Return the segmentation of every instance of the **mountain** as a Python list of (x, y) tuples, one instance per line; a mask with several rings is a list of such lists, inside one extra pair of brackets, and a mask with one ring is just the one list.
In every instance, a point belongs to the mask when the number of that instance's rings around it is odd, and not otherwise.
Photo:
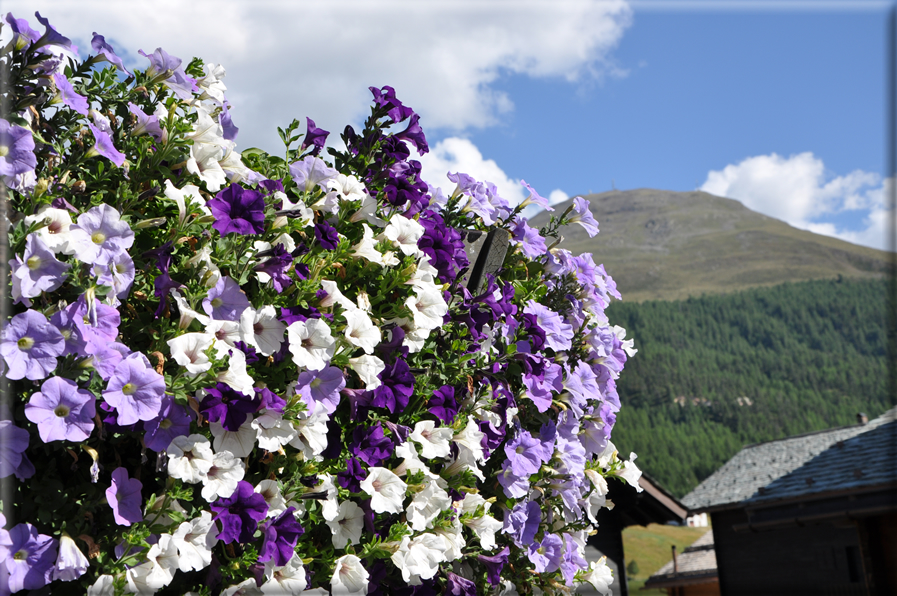
[[(794, 228), (783, 222), (750, 210), (737, 201), (701, 192), (680, 192), (645, 189), (586, 195), (601, 231), (595, 238), (589, 238), (582, 226), (572, 225), (562, 230), (564, 241), (559, 245), (577, 254), (590, 251), (615, 280), (625, 301), (673, 300), (706, 294), (726, 293), (761, 286), (816, 279), (884, 277), (893, 259), (889, 253)], [(530, 225), (538, 229), (548, 221), (548, 214), (543, 211), (530, 219)], [(572, 201), (555, 205), (556, 213), (562, 213)]]

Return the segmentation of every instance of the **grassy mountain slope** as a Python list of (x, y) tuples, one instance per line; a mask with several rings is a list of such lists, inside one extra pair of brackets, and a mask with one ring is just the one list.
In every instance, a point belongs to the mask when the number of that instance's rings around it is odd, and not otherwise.
[[(672, 300), (705, 294), (718, 294), (759, 286), (814, 279), (883, 277), (889, 265), (890, 254), (795, 228), (780, 221), (749, 210), (739, 202), (701, 192), (679, 192), (645, 189), (613, 191), (587, 196), (601, 232), (591, 239), (579, 225), (570, 226), (563, 231), (564, 239), (560, 246), (578, 254), (591, 251), (597, 263), (603, 263), (627, 301)], [(530, 219), (530, 224), (538, 228), (548, 220), (544, 212)], [(559, 214), (569, 205), (569, 201), (556, 206)]]

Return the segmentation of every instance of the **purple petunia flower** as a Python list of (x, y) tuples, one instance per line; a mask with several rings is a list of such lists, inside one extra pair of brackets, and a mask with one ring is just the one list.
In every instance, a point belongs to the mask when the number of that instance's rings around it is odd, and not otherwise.
[(127, 468), (119, 467), (112, 472), (112, 484), (105, 492), (107, 501), (112, 509), (114, 518), (117, 524), (127, 526), (143, 520), (142, 508), (143, 502), (141, 494), (142, 484), (139, 480), (128, 477)]
[(251, 397), (233, 389), (225, 383), (219, 383), (214, 387), (206, 388), (207, 395), (203, 399), (200, 405), (200, 413), (207, 417), (209, 421), (222, 423), (223, 429), (234, 432), (238, 431), (250, 414), (258, 411), (261, 404), (261, 397), (257, 394)]
[(304, 151), (307, 147), (315, 147), (311, 154), (312, 155), (318, 155), (323, 148), (325, 144), (327, 136), (331, 133), (315, 126), (315, 122), (309, 118), (307, 118), (307, 131), (302, 143), (300, 151)]
[(524, 308), (524, 313), (535, 315), (537, 326), (545, 333), (545, 343), (547, 347), (557, 351), (567, 350), (571, 348), (574, 331), (572, 326), (564, 321), (560, 315), (547, 307), (532, 300), (530, 300)]
[(472, 581), (462, 577), (452, 572), (447, 572), (447, 581), (444, 596), (477, 596), (476, 584)]
[(270, 276), (273, 287), (279, 294), (294, 283), (293, 279), (289, 276), (288, 271), (293, 261), (293, 257), (282, 244), (277, 244), (271, 250), (272, 254), (264, 261), (258, 264), (254, 268), (255, 271), (264, 273)]
[(445, 385), (434, 391), (427, 404), (429, 412), (436, 416), (446, 424), (451, 424), (460, 410), (454, 396), (454, 387)]
[(349, 447), (351, 453), (370, 466), (379, 466), (387, 459), (393, 455), (395, 448), (391, 440), (385, 437), (382, 427), (379, 421), (372, 427), (357, 426), (353, 432), (353, 440)]
[(336, 474), (339, 485), (348, 490), (355, 493), (361, 492), (360, 483), (367, 477), (368, 473), (362, 466), (358, 459), (354, 458), (350, 458), (346, 460), (346, 470)]
[(220, 498), (211, 504), (211, 508), (216, 514), (213, 521), (219, 521), (222, 529), (217, 538), (226, 543), (251, 541), (260, 521), (266, 518), (268, 506), (263, 495), (255, 492), (252, 485), (248, 482), (242, 480), (237, 483), (237, 488), (231, 496), (226, 498)]
[(11, 124), (4, 119), (0, 119), (0, 175), (11, 176), (33, 171), (37, 164), (36, 157), (34, 153), (35, 143), (31, 132), (23, 127)]
[(213, 288), (211, 288), (202, 303), (203, 309), (212, 319), (223, 321), (239, 321), (244, 310), (250, 306), (250, 302), (236, 281), (226, 276), (222, 276)]
[(77, 93), (69, 81), (63, 74), (57, 73), (53, 73), (53, 80), (57, 89), (57, 97), (55, 101), (60, 101), (76, 112), (86, 116), (88, 115), (89, 104), (87, 98)]
[(339, 243), (338, 231), (325, 221), (322, 221), (314, 226), (315, 237), (323, 248), (327, 250), (335, 250)]
[(305, 371), (300, 374), (296, 386), (296, 392), (300, 394), (310, 411), (314, 411), (315, 403), (322, 404), (328, 415), (332, 414), (336, 409), (340, 400), (340, 392), (347, 384), (341, 368), (328, 366), (319, 371)]
[(508, 562), (510, 552), (509, 547), (505, 546), (497, 555), (489, 556), (481, 554), (477, 556), (477, 559), (484, 564), (487, 569), (487, 578), (490, 584), (497, 585), (500, 583), (500, 575), (504, 565)]
[(223, 236), (232, 233), (243, 235), (263, 234), (264, 230), (265, 214), (264, 215), (265, 205), (263, 194), (257, 190), (246, 189), (239, 184), (232, 184), (220, 192), (206, 204), (216, 219), (212, 226)]
[(416, 113), (411, 116), (409, 124), (405, 130), (395, 135), (395, 138), (407, 141), (417, 148), (419, 154), (423, 155), (429, 152), (429, 148), (423, 131), (419, 124), (419, 117)]
[(96, 263), (105, 265), (115, 260), (132, 246), (134, 241), (134, 234), (127, 222), (122, 221), (120, 214), (116, 209), (105, 203), (94, 207), (79, 216), (76, 223), (70, 226), (70, 237), (69, 246), (80, 261), (91, 264)]
[(62, 355), (65, 348), (65, 342), (59, 330), (49, 322), (43, 314), (33, 310), (29, 310), (13, 317), (3, 331), (0, 352), (4, 359), (8, 369), (6, 373), (7, 378), (15, 380), (26, 378), (33, 380), (43, 379), (56, 368), (57, 362), (56, 358)]
[(222, 130), (222, 137), (226, 140), (235, 141), (239, 133), (239, 129), (233, 122), (229, 110), (228, 103), (224, 102), (221, 107), (221, 111), (218, 116), (218, 120)]
[(44, 443), (59, 440), (79, 442), (88, 438), (94, 427), (93, 419), (96, 413), (95, 398), (91, 393), (78, 387), (76, 383), (66, 378), (55, 376), (43, 382), (40, 392), (33, 394), (24, 409), (26, 418), (37, 424), (40, 437)]
[(190, 434), (190, 425), (193, 418), (188, 409), (174, 402), (174, 398), (166, 395), (162, 400), (160, 415), (144, 424), (145, 434), (144, 440), (147, 447), (157, 452), (161, 452), (167, 449), (173, 439), (179, 436), (185, 436)]
[(530, 545), (534, 541), (541, 519), (541, 511), (538, 502), (534, 501), (526, 501), (524, 502), (518, 502), (513, 508), (510, 513), (506, 515), (502, 531), (512, 537), (518, 545), (523, 546)]
[(137, 352), (122, 360), (117, 366), (103, 393), (103, 399), (117, 410), (117, 423), (123, 426), (133, 424), (139, 421), (146, 421), (158, 418), (165, 389), (165, 379), (149, 366), (145, 356)]
[(129, 112), (134, 115), (138, 120), (131, 131), (131, 135), (138, 136), (144, 134), (148, 134), (158, 141), (163, 140), (164, 133), (159, 122), (159, 118), (154, 115), (149, 115), (143, 112), (139, 107), (132, 103), (128, 103)]
[(57, 556), (57, 549), (56, 540), (47, 535), (39, 534), (36, 528), (27, 522), (15, 526), (9, 532), (10, 543), (8, 547), (5, 567), (9, 574), (8, 583), (9, 591), (13, 593), (23, 590), (37, 590), (51, 582)]
[(263, 531), (263, 542), (258, 557), (258, 562), (265, 562), (273, 559), (275, 566), (284, 566), (291, 559), (299, 536), (305, 532), (294, 516), (295, 507), (289, 507), (276, 518), (267, 523)]
[(589, 202), (581, 197), (574, 197), (572, 209), (575, 214), (569, 220), (570, 223), (577, 223), (583, 227), (591, 238), (599, 233), (598, 224), (591, 212)]
[(398, 123), (415, 114), (412, 109), (403, 105), (396, 97), (394, 88), (390, 86), (385, 86), (380, 89), (373, 87), (369, 87), (374, 99), (374, 103), (380, 108), (385, 110), (392, 123)]
[(130, 76), (131, 74), (123, 64), (122, 59), (118, 57), (113, 48), (108, 44), (103, 36), (93, 32), (93, 37), (91, 41), (91, 46), (98, 56), (101, 55), (109, 62), (114, 65), (120, 70)]
[(397, 358), (391, 365), (387, 365), (378, 375), (381, 385), (371, 391), (371, 405), (375, 407), (387, 408), (391, 413), (402, 412), (407, 405), (413, 392), (414, 378), (407, 363), (402, 358)]
[(540, 441), (534, 437), (527, 431), (520, 429), (514, 438), (506, 443), (504, 450), (513, 472), (516, 476), (528, 476), (537, 472), (542, 464), (548, 461), (551, 456), (551, 451), (546, 451)]
[(35, 473), (35, 469), (25, 453), (28, 447), (30, 435), (27, 430), (15, 426), (11, 420), (1, 420), (0, 425), (0, 478), (5, 478), (13, 474), (21, 481), (31, 477)]
[(124, 163), (126, 159), (125, 155), (118, 151), (115, 147), (109, 134), (89, 122), (88, 125), (95, 139), (95, 146), (86, 152), (85, 157), (93, 157), (98, 155), (107, 158), (117, 166), (121, 167)]

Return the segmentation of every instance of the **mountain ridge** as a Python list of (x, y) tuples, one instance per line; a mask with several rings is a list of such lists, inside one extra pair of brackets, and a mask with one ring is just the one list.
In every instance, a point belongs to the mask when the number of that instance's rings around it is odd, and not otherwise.
[[(682, 192), (651, 189), (634, 189), (585, 195), (602, 232), (590, 239), (581, 225), (562, 228), (563, 241), (558, 245), (576, 254), (591, 252), (597, 263), (603, 263), (626, 301), (675, 300), (707, 294), (718, 294), (789, 282), (843, 277), (860, 279), (882, 278), (892, 269), (893, 254), (795, 228), (786, 223), (751, 210), (738, 201), (698, 191)], [(530, 218), (530, 225), (538, 228), (548, 222), (548, 213), (542, 212)], [(555, 213), (562, 213), (573, 201), (569, 200), (555, 206)]]

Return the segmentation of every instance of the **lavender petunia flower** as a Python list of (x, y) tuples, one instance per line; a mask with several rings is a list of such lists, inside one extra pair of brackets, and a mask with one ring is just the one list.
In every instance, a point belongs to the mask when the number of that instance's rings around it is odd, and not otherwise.
[(296, 384), (296, 392), (300, 394), (310, 411), (314, 411), (315, 403), (320, 403), (328, 415), (332, 414), (336, 409), (340, 400), (340, 392), (347, 384), (341, 368), (328, 366), (320, 371), (307, 370), (301, 373)]
[(80, 577), (85, 574), (89, 566), (89, 560), (80, 550), (74, 540), (67, 534), (63, 532), (59, 541), (59, 554), (55, 564), (53, 575), (53, 580), (72, 581)]
[(518, 216), (515, 218), (516, 224), (512, 232), (512, 241), (519, 246), (524, 255), (530, 259), (534, 259), (547, 253), (547, 247), (545, 242), (545, 238), (541, 236), (537, 230), (529, 226), (525, 218)]
[(115, 260), (132, 246), (134, 241), (134, 234), (127, 222), (121, 221), (121, 215), (116, 209), (105, 203), (94, 207), (79, 216), (76, 223), (70, 227), (70, 237), (69, 246), (80, 261), (87, 263), (96, 263), (105, 265)]
[(78, 387), (76, 383), (66, 378), (55, 376), (47, 380), (42, 384), (40, 392), (33, 394), (24, 409), (26, 418), (37, 424), (40, 437), (44, 443), (59, 440), (78, 442), (83, 441), (89, 437), (94, 427), (93, 419), (96, 413), (95, 398), (91, 393)]
[(158, 141), (163, 140), (164, 133), (161, 127), (158, 116), (145, 114), (139, 107), (132, 103), (128, 103), (129, 112), (136, 117), (137, 121), (130, 133), (135, 136), (139, 136), (143, 134), (148, 134)]
[(199, 91), (195, 80), (187, 75), (181, 66), (182, 62), (180, 58), (170, 55), (158, 47), (152, 54), (147, 54), (138, 49), (139, 54), (147, 58), (151, 64), (146, 71), (147, 76), (153, 78), (159, 76), (164, 84), (170, 88), (180, 98), (186, 101), (193, 100), (193, 93)]
[(53, 78), (57, 91), (57, 98), (53, 101), (60, 101), (76, 112), (86, 116), (88, 115), (89, 104), (87, 98), (77, 93), (69, 81), (63, 74), (57, 73), (53, 73)]
[(160, 453), (166, 450), (173, 439), (179, 436), (185, 436), (190, 434), (190, 425), (193, 418), (185, 407), (175, 403), (173, 397), (165, 395), (162, 400), (160, 415), (144, 424), (146, 447)]
[(34, 153), (35, 143), (31, 132), (23, 127), (11, 124), (4, 119), (0, 119), (0, 176), (13, 176), (33, 171), (36, 167), (37, 161)]
[(521, 209), (531, 204), (538, 206), (547, 211), (554, 211), (554, 208), (550, 206), (549, 200), (543, 197), (536, 192), (534, 188), (521, 179), (520, 183), (529, 191), (529, 195), (520, 205)]
[(118, 151), (115, 147), (109, 134), (101, 130), (93, 124), (87, 123), (95, 139), (95, 146), (86, 152), (85, 157), (93, 157), (98, 155), (107, 158), (117, 166), (121, 167), (124, 163), (126, 159), (125, 155)]
[(289, 507), (276, 518), (268, 522), (263, 531), (263, 542), (258, 557), (259, 562), (273, 561), (275, 566), (285, 566), (293, 556), (295, 547), (299, 536), (305, 532), (294, 516), (295, 507)]
[(572, 209), (575, 215), (569, 218), (569, 223), (577, 223), (583, 227), (591, 238), (599, 233), (598, 224), (591, 212), (589, 202), (581, 197), (574, 197)]
[(239, 321), (244, 310), (250, 306), (250, 302), (236, 281), (224, 275), (218, 281), (214, 287), (210, 289), (202, 303), (203, 309), (213, 319), (221, 321)]
[(91, 46), (98, 56), (101, 55), (109, 62), (114, 65), (120, 70), (130, 76), (131, 74), (123, 64), (122, 59), (118, 57), (113, 48), (108, 44), (103, 36), (93, 32), (93, 37), (91, 41)]
[(588, 569), (589, 564), (587, 560), (583, 557), (575, 540), (572, 535), (564, 533), (564, 544), (565, 548), (562, 561), (560, 567), (567, 585), (572, 587), (574, 584), (574, 577), (577, 571)]
[(48, 45), (55, 45), (69, 50), (76, 55), (78, 54), (78, 48), (72, 43), (70, 39), (58, 33), (54, 27), (52, 27), (47, 19), (42, 17), (38, 11), (34, 14), (38, 20), (45, 28), (45, 32), (32, 48), (32, 50)]
[(30, 28), (29, 22), (25, 19), (15, 19), (11, 13), (7, 13), (5, 19), (13, 33), (13, 42), (16, 49), (21, 50), (40, 39), (41, 35), (38, 31)]
[(551, 451), (546, 452), (542, 443), (527, 431), (521, 429), (514, 438), (506, 443), (504, 450), (508, 461), (514, 474), (521, 477), (528, 476), (537, 472), (542, 464), (548, 461), (551, 456)]
[(554, 534), (546, 534), (541, 542), (535, 542), (529, 545), (528, 554), (529, 561), (533, 563), (535, 571), (539, 573), (550, 573), (558, 569), (563, 555), (563, 542), (561, 538)]
[(23, 590), (36, 590), (41, 588), (52, 581), (53, 572), (57, 556), (56, 540), (50, 536), (39, 534), (36, 528), (28, 523), (22, 523), (12, 528), (9, 532), (10, 543), (8, 547), (8, 552), (5, 562), (6, 569), (9, 574), (8, 581), (9, 591), (13, 593)]
[(255, 492), (252, 485), (248, 482), (242, 480), (238, 482), (236, 491), (228, 498), (220, 498), (211, 504), (211, 508), (215, 513), (214, 521), (220, 522), (222, 529), (217, 538), (225, 543), (240, 542), (247, 542), (251, 541), (260, 521), (266, 518), (268, 506), (263, 495)]
[(246, 189), (239, 184), (232, 184), (218, 193), (214, 198), (208, 201), (206, 205), (211, 211), (215, 219), (213, 226), (222, 236), (232, 233), (243, 235), (263, 234), (264, 230), (265, 214), (264, 215), (265, 205), (263, 194), (257, 190)]
[(117, 424), (124, 426), (138, 422), (151, 420), (159, 416), (162, 399), (165, 389), (165, 382), (162, 376), (149, 366), (142, 354), (135, 353), (120, 362), (102, 395), (104, 400), (117, 410)]
[(56, 368), (57, 362), (56, 358), (62, 355), (65, 348), (65, 342), (59, 330), (50, 323), (43, 314), (33, 310), (29, 310), (13, 317), (3, 331), (0, 352), (7, 365), (6, 377), (15, 380), (26, 378), (33, 380), (43, 379)]
[(117, 524), (128, 526), (143, 520), (142, 508), (143, 502), (141, 494), (142, 484), (139, 480), (128, 477), (127, 468), (119, 467), (112, 472), (112, 485), (105, 491), (106, 499), (113, 511), (113, 516)]
[(545, 333), (545, 342), (546, 346), (556, 351), (560, 351), (567, 350), (571, 348), (574, 332), (572, 326), (565, 322), (561, 316), (547, 307), (532, 300), (530, 300), (524, 308), (524, 313), (535, 315), (538, 327)]
[(11, 420), (1, 420), (0, 425), (0, 478), (5, 478), (13, 474), (21, 481), (31, 477), (36, 472), (25, 452), (28, 447), (30, 435), (27, 430), (15, 426)]
[(289, 166), (290, 173), (300, 192), (307, 192), (318, 186), (326, 191), (326, 187), (327, 181), (336, 177), (339, 171), (327, 166), (321, 158), (314, 156), (307, 156), (301, 161), (295, 162)]
[(56, 290), (64, 283), (66, 271), (71, 268), (69, 264), (59, 261), (38, 234), (32, 233), (27, 237), (25, 251), (20, 260), (10, 262), (12, 276), (19, 280), (20, 295), (26, 298), (36, 298), (43, 292), (50, 292)]
[(534, 541), (541, 519), (541, 511), (538, 502), (534, 501), (527, 501), (525, 502), (518, 502), (513, 508), (510, 513), (506, 515), (502, 531), (512, 537), (518, 545), (523, 546), (530, 545)]
[(315, 122), (309, 118), (307, 118), (307, 131), (302, 143), (300, 151), (304, 151), (307, 147), (314, 147), (312, 155), (318, 155), (323, 148), (325, 144), (327, 136), (331, 133), (315, 126)]

